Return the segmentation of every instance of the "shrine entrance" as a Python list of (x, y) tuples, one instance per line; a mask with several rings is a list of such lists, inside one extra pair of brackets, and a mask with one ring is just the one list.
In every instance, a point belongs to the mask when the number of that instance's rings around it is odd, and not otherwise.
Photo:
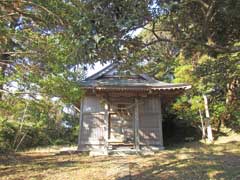
[(134, 116), (135, 108), (134, 99), (124, 98), (120, 98), (122, 99), (112, 99), (109, 101), (110, 109), (109, 116), (108, 121), (109, 119), (108, 126), (108, 141), (109, 145), (116, 147), (122, 146), (129, 147), (129, 146), (134, 147), (135, 138), (134, 137), (135, 130), (134, 127)]

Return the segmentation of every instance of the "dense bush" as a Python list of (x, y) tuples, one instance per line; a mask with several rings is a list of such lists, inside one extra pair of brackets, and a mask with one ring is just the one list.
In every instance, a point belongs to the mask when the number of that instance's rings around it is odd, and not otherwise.
[(4, 112), (5, 118), (0, 118), (0, 152), (6, 152), (20, 150), (33, 147), (50, 145), (71, 144), (76, 144), (78, 135), (78, 119), (73, 112), (73, 114), (67, 114), (62, 110), (63, 106), (60, 106), (58, 102), (47, 101), (37, 102), (28, 101), (28, 106), (24, 106), (21, 102), (17, 102), (14, 106), (10, 106), (6, 109), (2, 109), (1, 112)]
[(9, 122), (5, 119), (0, 118), (0, 152), (4, 152), (8, 150), (12, 150), (13, 148), (13, 144), (16, 132), (16, 126), (12, 123)]

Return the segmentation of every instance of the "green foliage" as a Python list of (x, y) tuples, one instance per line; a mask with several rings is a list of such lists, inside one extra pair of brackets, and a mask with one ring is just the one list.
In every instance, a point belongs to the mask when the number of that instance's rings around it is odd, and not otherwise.
[(49, 75), (49, 76), (45, 78), (40, 80), (40, 85), (43, 87), (42, 92), (48, 94), (52, 95), (56, 97), (61, 97), (62, 101), (66, 103), (74, 103), (72, 104), (79, 102), (79, 99), (83, 96), (82, 91), (77, 83), (72, 82), (65, 78), (60, 76)]
[[(24, 149), (32, 147), (40, 146), (62, 144), (60, 143), (69, 144), (76, 143), (77, 139), (78, 131), (78, 118), (75, 116), (66, 114), (62, 110), (64, 105), (61, 101), (57, 100), (54, 101), (49, 99), (43, 98), (37, 102), (33, 100), (28, 100), (26, 105), (24, 101), (20, 101), (15, 98), (13, 98), (15, 105), (11, 106), (11, 99), (8, 98), (9, 106), (2, 106), (1, 111), (1, 118), (6, 111), (10, 116), (4, 115), (9, 119), (1, 119), (0, 124), (1, 125), (0, 132), (0, 148), (2, 153), (8, 150), (15, 150), (18, 145), (18, 149)], [(8, 111), (4, 110), (3, 107), (7, 107)]]
[[(77, 41), (72, 33), (75, 25), (74, 21), (78, 20), (81, 11), (65, 2), (61, 1), (0, 1), (0, 72), (0, 118), (4, 119), (3, 126), (0, 132), (1, 138), (1, 143), (0, 148), (14, 150), (27, 148), (40, 145), (44, 145), (60, 143), (59, 138), (66, 143), (70, 143), (76, 141), (76, 136), (71, 134), (71, 130), (62, 124), (65, 114), (62, 109), (69, 104), (76, 105), (84, 94), (78, 83), (84, 76), (82, 61), (77, 58), (76, 54), (79, 54), (78, 49)], [(74, 129), (77, 123), (72, 127)]]
[(169, 1), (167, 2), (157, 1), (161, 11), (160, 15), (148, 24), (140, 35), (145, 43), (143, 55), (139, 53), (147, 62), (144, 63), (144, 71), (155, 76), (161, 80), (166, 80), (166, 74), (171, 77), (168, 81), (180, 83), (188, 83), (192, 85), (192, 89), (187, 92), (185, 96), (179, 97), (170, 110), (171, 113), (175, 113), (181, 119), (198, 124), (200, 124), (200, 119), (199, 110), (203, 113), (204, 107), (202, 95), (207, 94), (209, 102), (210, 113), (213, 124), (217, 126), (221, 121), (228, 125), (232, 124), (240, 128), (238, 112), (239, 110), (240, 84), (239, 61), (240, 63), (239, 50), (239, 43), (240, 41), (238, 33), (240, 28), (238, 21), (240, 16), (238, 11), (240, 3), (237, 1), (226, 0), (228, 1), (189, 1)]
[[(239, 25), (239, 1), (225, 0), (193, 1), (189, 0), (177, 1), (142, 1), (130, 0), (126, 1), (100, 0), (79, 1), (73, 0), (64, 1), (54, 0), (47, 1), (43, 0), (36, 0), (32, 1), (0, 1), (0, 117), (4, 127), (1, 131), (3, 135), (2, 139), (7, 138), (7, 131), (15, 133), (14, 141), (19, 143), (24, 136), (21, 147), (28, 147), (35, 140), (34, 145), (52, 143), (59, 138), (70, 137), (73, 141), (76, 137), (77, 127), (70, 117), (66, 116), (61, 109), (67, 105), (78, 105), (79, 100), (84, 94), (78, 83), (84, 76), (84, 65), (100, 61), (104, 63), (109, 60), (116, 61), (124, 61), (128, 67), (140, 64), (137, 68), (140, 72), (144, 71), (161, 80), (172, 82), (182, 82), (191, 84), (192, 88), (188, 93), (177, 100), (172, 109), (179, 117), (197, 123), (199, 119), (198, 109), (203, 110), (202, 94), (208, 94), (210, 105), (210, 112), (213, 120), (223, 119), (231, 124), (239, 125), (240, 68)], [(71, 124), (69, 129), (61, 124), (66, 121)], [(140, 28), (144, 30), (138, 35), (134, 34)], [(15, 147), (7, 146), (5, 148), (15, 148), (17, 143), (13, 143)], [(13, 142), (9, 133), (10, 140), (6, 143)]]
[(14, 147), (12, 147), (12, 142), (13, 144), (14, 140), (16, 129), (16, 125), (7, 121), (6, 119), (2, 119), (1, 117), (0, 122), (0, 153), (2, 153), (8, 150), (10, 150)]

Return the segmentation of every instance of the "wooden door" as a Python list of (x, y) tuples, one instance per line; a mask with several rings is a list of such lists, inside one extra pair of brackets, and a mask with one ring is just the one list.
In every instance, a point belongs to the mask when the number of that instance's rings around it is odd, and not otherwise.
[(134, 142), (134, 135), (133, 124), (133, 120), (131, 114), (127, 114), (116, 112), (118, 113), (111, 113), (109, 119), (109, 142), (120, 143), (127, 143)]

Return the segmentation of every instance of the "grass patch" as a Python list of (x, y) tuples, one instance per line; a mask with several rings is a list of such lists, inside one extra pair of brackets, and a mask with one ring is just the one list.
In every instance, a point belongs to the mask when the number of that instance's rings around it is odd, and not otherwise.
[(59, 155), (55, 153), (60, 150), (57, 147), (44, 149), (37, 149), (19, 153), (0, 156), (0, 179), (16, 180), (35, 179), (55, 179), (53, 180), (72, 179), (90, 180), (113, 179), (121, 180), (130, 178), (133, 179), (191, 179), (195, 180), (210, 179), (240, 179), (240, 136), (233, 133), (223, 137), (219, 137), (217, 141), (213, 144), (208, 145), (203, 142), (196, 142), (186, 143), (173, 147), (150, 156), (144, 156), (134, 155), (121, 157), (115, 156), (107, 156), (91, 157), (86, 155), (74, 154), (67, 154)]

